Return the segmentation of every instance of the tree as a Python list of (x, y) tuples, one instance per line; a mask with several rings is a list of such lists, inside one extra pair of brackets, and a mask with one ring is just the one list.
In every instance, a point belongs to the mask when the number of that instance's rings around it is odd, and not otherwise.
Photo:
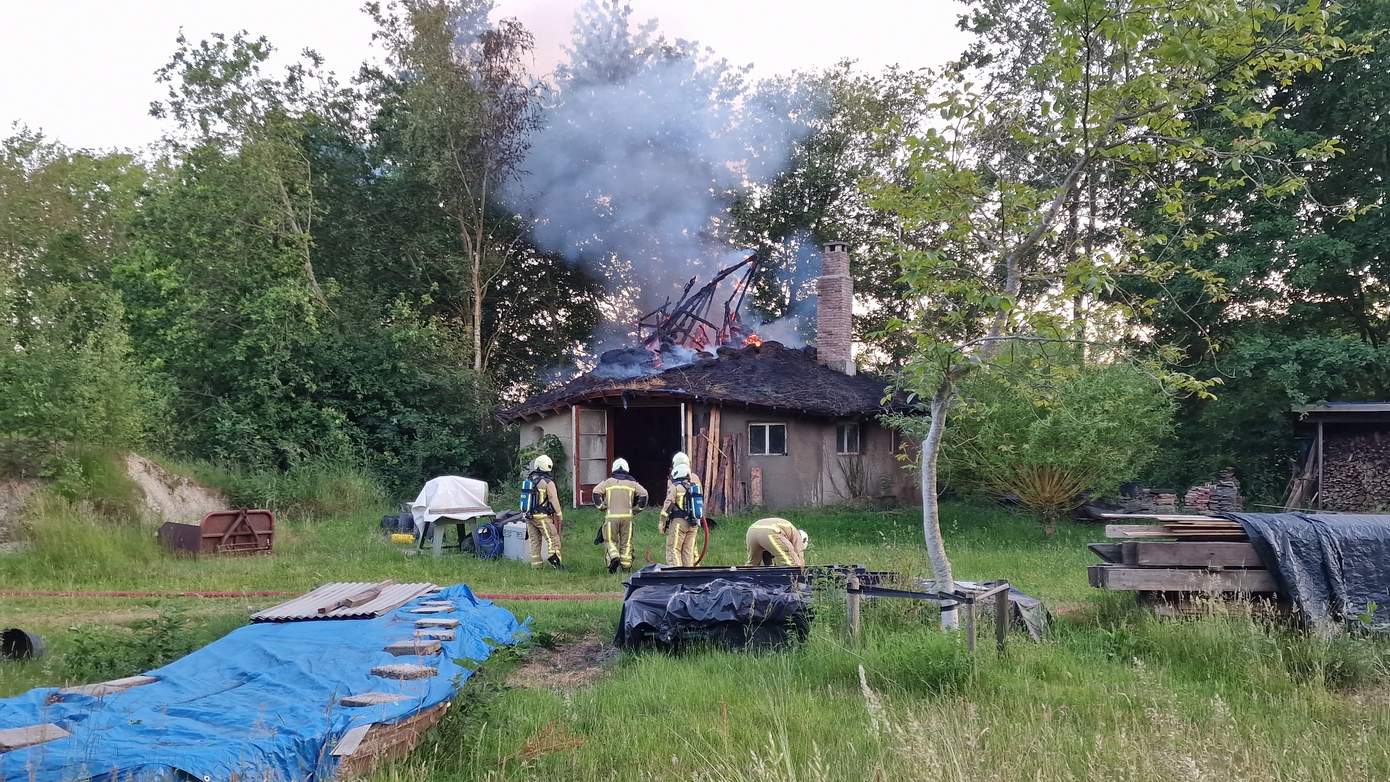
[(751, 297), (764, 316), (771, 319), (810, 314), (810, 308), (802, 308), (818, 272), (820, 247), (825, 241), (838, 240), (857, 248), (851, 270), (857, 300), (869, 306), (855, 320), (855, 340), (871, 347), (865, 355), (873, 364), (892, 366), (906, 354), (904, 341), (880, 339), (894, 303), (904, 298), (891, 242), (895, 228), (893, 218), (872, 208), (860, 182), (870, 178), (899, 182), (904, 168), (900, 152), (907, 137), (918, 130), (930, 99), (927, 72), (893, 66), (873, 74), (857, 71), (849, 60), (819, 71), (776, 76), (758, 83), (747, 100), (771, 112), (794, 117), (799, 131), (791, 136), (788, 159), (776, 176), (741, 193), (732, 207), (735, 241), (763, 253), (770, 262), (762, 266)]
[(366, 5), (380, 29), (373, 36), (384, 43), (397, 75), (375, 74), (378, 79), (399, 79), (399, 109), (405, 148), (421, 169), (455, 226), (469, 288), (469, 328), (474, 372), (484, 373), (498, 333), (484, 334), (486, 303), (499, 276), (516, 258), (518, 227), (501, 208), (496, 194), (518, 175), (539, 120), (539, 89), (525, 67), (534, 40), (531, 35), (515, 18), (488, 24), (491, 0), (407, 0), (384, 9), (378, 2)]
[[(1343, 45), (1331, 32), (1333, 10), (1312, 2), (1290, 9), (1258, 2), (1183, 0), (1052, 0), (1044, 17), (1046, 33), (1031, 72), (1047, 82), (1049, 99), (1037, 105), (1032, 95), (975, 86), (967, 66), (945, 71), (937, 104), (939, 123), (909, 141), (907, 184), (881, 183), (875, 189), (876, 205), (901, 220), (905, 238), (900, 245), (902, 275), (915, 311), (891, 324), (890, 331), (910, 333), (915, 346), (900, 379), (905, 388), (929, 402), (930, 425), (921, 445), (924, 538), (935, 580), (948, 589), (954, 580), (941, 535), (936, 491), (939, 453), (958, 383), (975, 369), (1008, 363), (1008, 345), (1075, 343), (1079, 338), (1065, 314), (1076, 294), (1098, 294), (1114, 287), (1116, 277), (1132, 275), (1164, 280), (1186, 270), (1170, 251), (1202, 242), (1201, 236), (1182, 230), (1189, 197), (1181, 179), (1156, 194), (1175, 228), (1163, 251), (1149, 252), (1138, 232), (1128, 228), (1114, 247), (1053, 256), (1041, 252), (1086, 176), (1104, 162), (1133, 182), (1159, 166), (1184, 161), (1221, 161), (1228, 180), (1257, 183), (1266, 195), (1292, 192), (1304, 184), (1286, 161), (1269, 158), (1260, 131), (1270, 118), (1265, 87), (1318, 67)], [(1190, 117), (1203, 110), (1239, 118), (1247, 134), (1221, 145), (1194, 133)], [(1118, 301), (1091, 309), (1083, 341), (1122, 332), (1133, 306)], [(1320, 160), (1336, 151), (1330, 140), (1306, 146), (1301, 155)], [(1205, 394), (1205, 387), (1179, 372), (1163, 378), (1177, 387)], [(943, 611), (943, 626), (955, 627), (955, 611)]]
[[(1142, 280), (1123, 281), (1122, 295), (1154, 299), (1158, 305), (1139, 315), (1145, 330), (1182, 350), (1173, 366), (1223, 383), (1218, 400), (1185, 399), (1178, 421), (1178, 431), (1156, 468), (1154, 480), (1174, 486), (1201, 480), (1224, 467), (1235, 466), (1247, 493), (1274, 501), (1288, 484), (1295, 446), (1291, 406), (1326, 399), (1381, 399), (1390, 394), (1390, 259), (1384, 251), (1390, 240), (1390, 213), (1384, 208), (1390, 164), (1384, 151), (1390, 143), (1383, 117), (1390, 104), (1390, 1), (1370, 0), (1347, 5), (1341, 16), (1349, 47), (1366, 48), (1366, 55), (1300, 74), (1285, 86), (1271, 85), (1271, 104), (1280, 110), (1262, 132), (1276, 157), (1287, 158), (1319, 138), (1335, 137), (1345, 152), (1329, 160), (1305, 164), (1306, 189), (1282, 199), (1263, 198), (1251, 187), (1202, 187), (1200, 177), (1211, 173), (1209, 164), (1191, 171), (1199, 177), (1188, 216), (1193, 231), (1213, 234), (1213, 239), (1184, 254), (1191, 266), (1222, 278), (1226, 295), (1212, 298), (1201, 286), (1180, 278), (1162, 287)], [(1244, 131), (1229, 118), (1209, 113), (1195, 119), (1208, 138), (1239, 136)], [(1164, 221), (1141, 193), (1124, 208), (1127, 221), (1152, 227)], [(1339, 206), (1348, 203), (1371, 207), (1351, 222)], [(1156, 186), (1181, 172), (1158, 174)]]

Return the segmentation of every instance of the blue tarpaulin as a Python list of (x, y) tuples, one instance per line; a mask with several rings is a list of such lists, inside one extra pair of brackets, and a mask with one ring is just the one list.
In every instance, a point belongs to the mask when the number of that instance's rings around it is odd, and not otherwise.
[[(58, 700), (56, 688), (41, 688), (0, 702), (0, 729), (52, 722), (71, 733), (70, 737), (0, 754), (0, 778), (8, 782), (72, 782), (76, 780), (232, 780), (328, 780), (336, 763), (330, 751), (349, 729), (363, 724), (395, 722), (451, 699), (472, 670), (459, 662), (486, 660), (495, 644), (511, 644), (527, 632), (509, 611), (475, 598), (469, 587), (459, 584), (374, 619), (251, 624), (169, 665), (148, 673), (159, 681), (100, 698), (64, 695)], [(383, 650), (388, 644), (411, 639), (418, 618), (457, 618), (455, 638), (444, 642), (442, 655), (395, 657)], [(438, 674), (426, 679), (398, 680), (371, 675), (375, 665), (421, 663), (438, 667)], [(360, 708), (339, 706), (340, 697), (369, 692), (405, 693), (409, 700)], [(410, 611), (423, 599), (454, 601), (454, 611), (416, 615)]]

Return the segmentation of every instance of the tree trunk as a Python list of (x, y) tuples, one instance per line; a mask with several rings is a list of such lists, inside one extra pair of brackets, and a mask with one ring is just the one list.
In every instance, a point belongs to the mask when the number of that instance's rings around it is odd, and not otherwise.
[[(951, 564), (946, 552), (940, 526), (937, 484), (937, 464), (948, 411), (953, 394), (953, 383), (948, 377), (941, 381), (931, 403), (931, 420), (929, 430), (921, 445), (921, 484), (923, 507), (923, 532), (929, 560), (938, 591), (950, 591), (955, 587)], [(955, 630), (960, 626), (956, 608), (943, 608), (941, 615), (942, 630)]]

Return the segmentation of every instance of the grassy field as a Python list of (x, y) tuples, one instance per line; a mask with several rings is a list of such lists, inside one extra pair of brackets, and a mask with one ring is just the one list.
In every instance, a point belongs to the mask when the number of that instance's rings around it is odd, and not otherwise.
[[(709, 651), (675, 657), (659, 654), (623, 655), (602, 665), (560, 657), (569, 668), (595, 669), (563, 686), (545, 687), (548, 658), (584, 640), (611, 638), (618, 602), (499, 600), (518, 614), (533, 616), (537, 642), (487, 664), (443, 722), (409, 758), (379, 771), (380, 780), (662, 779), (739, 780), (920, 779), (1390, 779), (1390, 690), (1385, 677), (1386, 645), (1358, 639), (1322, 641), (1241, 616), (1157, 622), (1121, 596), (1104, 596), (1087, 587), (1084, 575), (1096, 529), (1068, 523), (1050, 540), (1028, 518), (991, 508), (951, 503), (944, 510), (946, 532), (960, 578), (1004, 578), (1041, 597), (1058, 613), (1051, 638), (1037, 645), (1016, 636), (1003, 656), (988, 648), (972, 660), (960, 640), (935, 631), (932, 611), (894, 601), (867, 607), (865, 639), (853, 647), (843, 635), (843, 604), (829, 596), (819, 607), (811, 641), (797, 650), (755, 655)], [(377, 512), (288, 521), (281, 526), (273, 557), (188, 561), (161, 555), (145, 528), (94, 523), (85, 513), (50, 507), (29, 552), (0, 556), (0, 588), (12, 590), (302, 590), (329, 579), (467, 582), (480, 592), (524, 594), (617, 592), (622, 578), (605, 572), (599, 548), (591, 544), (598, 518), (593, 512), (573, 513), (565, 530), (567, 572), (457, 557), (411, 557), (376, 534)], [(0, 665), (0, 696), (138, 665), (155, 650), (192, 648), (243, 622), (248, 611), (277, 599), (3, 597), (0, 623), (45, 634), (54, 652), (40, 662)], [(812, 559), (922, 573), (918, 521), (914, 513), (826, 512), (792, 514), (813, 535)], [(709, 563), (737, 563), (748, 518), (728, 519), (710, 547)], [(654, 519), (641, 519), (637, 531), (638, 558), (660, 555)], [(94, 647), (123, 650), (89, 660)]]

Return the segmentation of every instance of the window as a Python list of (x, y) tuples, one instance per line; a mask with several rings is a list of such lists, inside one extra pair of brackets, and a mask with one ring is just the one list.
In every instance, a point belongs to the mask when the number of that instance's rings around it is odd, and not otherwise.
[(840, 455), (856, 455), (861, 453), (860, 426), (858, 422), (845, 422), (837, 425), (836, 434), (836, 452)]
[(748, 435), (749, 455), (785, 455), (787, 451), (786, 425), (782, 423), (750, 423)]

